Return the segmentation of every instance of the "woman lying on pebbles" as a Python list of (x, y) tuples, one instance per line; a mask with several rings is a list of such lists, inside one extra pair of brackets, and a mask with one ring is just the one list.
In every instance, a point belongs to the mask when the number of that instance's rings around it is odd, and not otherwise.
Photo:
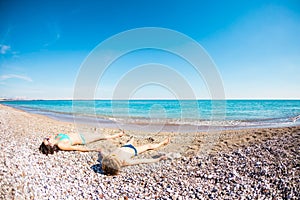
[(136, 147), (133, 144), (134, 140), (132, 137), (126, 144), (110, 153), (109, 155), (104, 155), (102, 161), (102, 169), (104, 173), (104, 174), (111, 175), (117, 175), (122, 167), (127, 166), (141, 164), (159, 162), (157, 161), (163, 160), (167, 158), (166, 156), (161, 156), (157, 158), (149, 159), (134, 159), (133, 161), (132, 157), (133, 157), (148, 150), (153, 150), (158, 148), (169, 143), (170, 142), (170, 138), (168, 138), (161, 142), (156, 144), (147, 144), (142, 146)]
[(84, 135), (84, 134), (73, 133), (67, 134), (61, 133), (44, 138), (43, 142), (42, 143), (39, 148), (39, 151), (46, 155), (51, 154), (60, 150), (71, 151), (78, 151), (85, 152), (94, 151), (98, 151), (98, 149), (88, 149), (84, 147), (80, 146), (73, 146), (76, 145), (83, 145), (101, 140), (105, 140), (112, 139), (120, 137), (124, 134), (123, 130), (122, 132), (114, 135), (108, 136), (89, 134)]

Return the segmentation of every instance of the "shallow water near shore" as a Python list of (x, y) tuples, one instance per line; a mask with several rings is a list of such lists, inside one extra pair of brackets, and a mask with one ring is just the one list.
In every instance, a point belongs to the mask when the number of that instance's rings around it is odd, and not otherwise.
[(72, 122), (95, 125), (106, 128), (120, 128), (124, 129), (149, 131), (153, 130), (172, 131), (181, 131), (188, 132), (214, 130), (229, 130), (251, 128), (284, 127), (294, 125), (300, 125), (300, 100), (228, 100), (224, 101), (218, 100), (213, 101), (209, 100), (112, 100), (88, 100), (84, 101), (60, 100), (31, 100), (29, 101), (4, 101), (0, 103), (10, 106), (32, 113), (45, 115), (58, 120)]

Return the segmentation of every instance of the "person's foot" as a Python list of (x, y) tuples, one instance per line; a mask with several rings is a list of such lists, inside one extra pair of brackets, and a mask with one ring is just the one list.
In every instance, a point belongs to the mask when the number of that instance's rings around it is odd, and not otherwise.
[(125, 135), (125, 131), (121, 129), (118, 130), (122, 131), (118, 134), (118, 137), (123, 137), (121, 136)]
[(160, 162), (162, 160), (167, 160), (169, 158), (167, 156), (163, 155), (159, 157)]
[(161, 142), (164, 146), (165, 145), (169, 143), (170, 143), (171, 139), (170, 138), (166, 138), (165, 140)]

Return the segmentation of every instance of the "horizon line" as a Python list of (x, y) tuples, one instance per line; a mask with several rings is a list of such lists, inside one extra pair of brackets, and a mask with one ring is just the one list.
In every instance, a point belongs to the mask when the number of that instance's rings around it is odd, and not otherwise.
[(103, 98), (98, 98), (90, 99), (84, 98), (80, 99), (66, 98), (0, 98), (0, 101), (31, 101), (46, 100), (44, 101), (50, 100), (48, 101), (55, 100), (59, 100), (64, 101), (62, 100), (83, 101), (101, 100), (106, 101), (113, 101), (140, 100), (300, 100), (299, 98), (231, 98), (219, 99), (201, 98), (192, 99), (192, 98), (179, 99), (169, 98), (139, 98), (125, 99), (121, 99)]

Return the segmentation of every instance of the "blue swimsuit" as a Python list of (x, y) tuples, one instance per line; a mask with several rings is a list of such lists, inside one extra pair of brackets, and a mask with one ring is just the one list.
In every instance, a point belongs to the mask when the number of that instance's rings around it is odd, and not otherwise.
[[(69, 140), (71, 143), (72, 146), (72, 140), (71, 139), (67, 134), (59, 133), (55, 138), (55, 139), (59, 139), (59, 141), (65, 140)], [(80, 138), (81, 136), (82, 144), (86, 144), (86, 142), (84, 136), (81, 134), (79, 134)]]
[(59, 141), (65, 140), (69, 140), (71, 143), (72, 145), (72, 142), (70, 138), (67, 134), (59, 133), (55, 138), (55, 139), (59, 139)]
[(127, 147), (133, 149), (135, 153), (134, 155), (137, 156), (137, 151), (135, 147), (131, 144), (127, 144), (122, 146), (123, 147)]

